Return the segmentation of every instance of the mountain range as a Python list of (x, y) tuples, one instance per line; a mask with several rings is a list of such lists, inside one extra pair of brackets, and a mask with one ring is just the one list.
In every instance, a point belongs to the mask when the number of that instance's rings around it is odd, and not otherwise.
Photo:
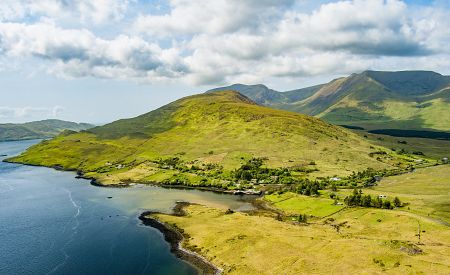
[(24, 140), (29, 139), (37, 139), (50, 138), (55, 136), (65, 130), (79, 131), (94, 127), (95, 126), (90, 124), (84, 123), (78, 123), (54, 119), (48, 119), (46, 120), (30, 122), (19, 124), (11, 124), (13, 123), (0, 124), (0, 141)]
[(397, 72), (365, 71), (365, 72), (332, 80), (328, 83), (290, 91), (280, 92), (270, 89), (262, 84), (252, 85), (235, 84), (230, 86), (213, 89), (207, 92), (212, 92), (220, 90), (235, 90), (245, 95), (259, 104), (274, 108), (288, 110), (318, 117), (334, 124), (363, 127), (370, 130), (377, 129), (388, 129), (429, 130), (450, 131), (450, 77), (429, 71), (401, 71)]

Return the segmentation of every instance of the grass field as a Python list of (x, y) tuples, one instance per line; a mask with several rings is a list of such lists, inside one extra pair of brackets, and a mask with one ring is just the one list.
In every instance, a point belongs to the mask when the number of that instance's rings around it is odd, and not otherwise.
[[(401, 175), (383, 178), (379, 184), (375, 187), (362, 189), (364, 195), (370, 194), (374, 198), (380, 195), (386, 195), (388, 200), (392, 202), (395, 197), (399, 197), (402, 202), (407, 204), (398, 210), (419, 215), (425, 218), (433, 219), (450, 225), (450, 165), (440, 165), (431, 167), (416, 169), (414, 172)], [(342, 199), (354, 191), (350, 189), (342, 189), (335, 193)]]
[(401, 199), (409, 204), (405, 210), (425, 216), (442, 220), (450, 224), (450, 165), (445, 165), (428, 168), (418, 169), (412, 173), (387, 178), (381, 181), (380, 185), (374, 188), (373, 192), (385, 194), (389, 196), (397, 196)]
[(327, 216), (336, 212), (340, 210), (345, 206), (341, 205), (334, 205), (334, 200), (326, 198), (318, 198), (300, 195), (293, 193), (287, 192), (289, 193), (267, 195), (264, 197), (267, 201), (271, 202), (273, 206), (282, 210), (288, 215), (300, 214), (304, 214), (311, 215), (317, 217), (322, 217)]
[(358, 130), (351, 130), (372, 143), (391, 149), (394, 149), (398, 151), (402, 149), (406, 150), (408, 152), (420, 151), (424, 153), (426, 157), (429, 157), (437, 159), (441, 159), (444, 157), (450, 157), (450, 141), (446, 140), (440, 140), (424, 138), (398, 137), (396, 137), (385, 135), (367, 133), (366, 131)]
[[(348, 208), (333, 204), (333, 200), (327, 198), (329, 191), (323, 191), (320, 197), (309, 197), (292, 193), (266, 195), (265, 199), (288, 215), (308, 214), (316, 217), (309, 219), (308, 225), (294, 223), (287, 219), (279, 222), (272, 217), (252, 215), (243, 213), (225, 214), (224, 210), (219, 210), (198, 205), (189, 206), (187, 216), (181, 217), (159, 214), (157, 218), (169, 224), (175, 224), (177, 228), (182, 228), (189, 237), (185, 242), (185, 246), (200, 253), (230, 274), (312, 274), (377, 274), (381, 273), (402, 274), (450, 274), (450, 207), (450, 165), (441, 165), (417, 170), (412, 173), (386, 178), (376, 187), (363, 189), (363, 194), (370, 194), (374, 197), (384, 193), (390, 201), (397, 195), (407, 206), (390, 210), (358, 207)], [(335, 193), (340, 196), (340, 201), (353, 190), (341, 189)], [(417, 234), (420, 227), (420, 242)]]
[[(372, 209), (355, 209), (338, 213), (332, 222), (319, 222), (305, 226), (281, 222), (268, 217), (253, 216), (242, 213), (227, 214), (223, 211), (196, 205), (188, 207), (188, 215), (184, 217), (158, 214), (157, 218), (169, 224), (174, 224), (190, 236), (183, 245), (205, 256), (214, 264), (224, 269), (225, 274), (377, 274), (385, 272), (395, 274), (448, 274), (450, 270), (450, 232), (446, 226), (424, 219), (414, 217), (399, 211)], [(422, 233), (421, 245), (416, 245), (418, 221), (420, 221)], [(419, 250), (423, 250), (422, 254), (413, 255)], [(341, 227), (337, 233), (336, 226)]]

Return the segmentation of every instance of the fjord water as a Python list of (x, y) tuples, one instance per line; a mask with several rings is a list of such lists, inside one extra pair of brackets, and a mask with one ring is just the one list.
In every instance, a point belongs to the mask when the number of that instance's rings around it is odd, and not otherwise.
[[(75, 179), (73, 173), (57, 171), (52, 169), (0, 162), (0, 274), (190, 274), (196, 274), (197, 270), (187, 263), (180, 260), (170, 253), (169, 246), (160, 232), (152, 228), (143, 226), (137, 217), (144, 210), (154, 210), (168, 212), (177, 200), (181, 200), (235, 209), (242, 209), (251, 207), (248, 202), (240, 201), (236, 196), (191, 190), (164, 189), (150, 186), (136, 186), (128, 188), (103, 188), (90, 185), (87, 180)], [(19, 141), (17, 142), (0, 142), (0, 155), (5, 154), (9, 156), (17, 154), (39, 141)]]

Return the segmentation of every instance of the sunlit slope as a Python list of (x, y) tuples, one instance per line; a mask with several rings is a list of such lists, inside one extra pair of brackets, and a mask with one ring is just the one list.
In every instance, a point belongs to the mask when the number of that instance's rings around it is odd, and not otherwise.
[(23, 154), (13, 159), (13, 161), (46, 166), (60, 166), (65, 169), (73, 169), (105, 175), (111, 172), (111, 167), (119, 165), (120, 172), (127, 172), (131, 180), (148, 176), (148, 174), (157, 173), (158, 169), (151, 165), (143, 165), (161, 158), (177, 156), (185, 161), (195, 161), (205, 163), (219, 163), (229, 170), (239, 167), (245, 159), (253, 157), (266, 157), (268, 166), (277, 167), (290, 167), (315, 162), (315, 167), (319, 170), (314, 175), (325, 175), (346, 174), (369, 167), (378, 168), (389, 168), (395, 160), (386, 155), (379, 159), (368, 154), (380, 150), (355, 134), (340, 127), (331, 125), (319, 119), (300, 114), (260, 106), (239, 93), (231, 91), (224, 91), (187, 97), (135, 118), (117, 121), (107, 125), (78, 133), (64, 133), (52, 140), (43, 142), (31, 148)]
[(407, 129), (432, 129), (446, 131), (450, 131), (450, 81), (450, 77), (429, 71), (403, 71), (395, 72), (367, 71), (359, 74), (353, 74), (347, 77), (339, 78), (325, 84), (287, 92), (277, 92), (262, 85), (247, 86), (243, 85), (233, 85), (229, 88), (242, 91), (249, 97), (257, 102), (270, 107), (302, 113), (319, 117), (328, 122), (335, 124), (360, 126), (370, 129), (384, 129), (388, 128)]
[(338, 79), (324, 86), (312, 96), (294, 105), (290, 109), (299, 112), (314, 115), (334, 124), (344, 124), (362, 126), (370, 129), (375, 128), (429, 129), (444, 130), (450, 130), (450, 111), (450, 104), (447, 93), (448, 89), (445, 85), (449, 82), (447, 78), (432, 72), (377, 72), (369, 71), (361, 74), (355, 74), (349, 77)]

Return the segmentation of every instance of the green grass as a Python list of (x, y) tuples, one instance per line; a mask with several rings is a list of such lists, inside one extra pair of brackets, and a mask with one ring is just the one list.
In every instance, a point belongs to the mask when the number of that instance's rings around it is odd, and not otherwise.
[[(363, 194), (370, 194), (374, 197), (380, 194), (387, 195), (390, 200), (397, 196), (408, 205), (391, 210), (355, 207), (340, 209), (330, 207), (343, 207), (331, 205), (332, 201), (326, 198), (330, 191), (323, 191), (320, 197), (310, 197), (289, 193), (265, 195), (265, 199), (289, 215), (300, 214), (310, 214), (320, 218), (309, 219), (309, 224), (298, 225), (288, 219), (282, 222), (269, 217), (255, 216), (241, 213), (227, 214), (224, 211), (198, 205), (188, 206), (188, 216), (182, 217), (161, 214), (155, 215), (158, 219), (182, 229), (189, 238), (185, 240), (184, 246), (189, 249), (193, 248), (212, 262), (222, 268), (228, 274), (285, 274), (314, 273), (377, 274), (381, 273), (402, 274), (448, 274), (450, 270), (450, 232), (449, 228), (450, 208), (450, 165), (442, 165), (415, 170), (415, 172), (383, 179), (379, 185), (370, 189), (363, 189)], [(353, 190), (343, 189), (336, 192), (341, 200)], [(421, 232), (420, 241), (417, 235), (419, 228)]]
[(380, 185), (374, 188), (374, 192), (384, 193), (392, 197), (397, 196), (409, 204), (404, 210), (425, 216), (442, 220), (450, 224), (450, 165), (444, 165), (442, 166), (431, 167), (422, 169), (418, 169), (413, 173), (387, 178), (381, 181)]
[(288, 192), (279, 195), (277, 194), (266, 195), (264, 198), (270, 202), (277, 208), (281, 209), (289, 215), (296, 214), (305, 214), (312, 215), (316, 217), (324, 217), (332, 214), (342, 209), (345, 206), (339, 205), (334, 205), (334, 200), (322, 197), (318, 198), (300, 195), (293, 193)]
[(316, 116), (334, 124), (360, 126), (371, 130), (392, 128), (401, 129), (431, 129), (445, 131), (450, 131), (450, 112), (449, 89), (445, 87), (449, 84), (450, 78), (427, 72), (402, 72), (398, 73), (380, 72), (364, 72), (364, 73), (334, 80), (313, 90), (314, 91), (309, 97), (289, 100), (282, 102), (266, 100), (265, 104), (274, 108), (285, 109)]
[(395, 137), (386, 135), (374, 134), (365, 132), (367, 131), (357, 130), (351, 130), (366, 139), (370, 142), (391, 149), (395, 149), (397, 152), (403, 149), (410, 153), (417, 151), (423, 152), (427, 158), (432, 158), (438, 160), (442, 159), (444, 157), (450, 157), (450, 141), (446, 140), (442, 140), (422, 138), (400, 137)]
[[(380, 195), (386, 195), (388, 200), (392, 202), (395, 197), (399, 197), (402, 202), (406, 204), (404, 207), (398, 209), (399, 211), (408, 212), (415, 215), (419, 215), (424, 218), (437, 220), (450, 225), (450, 176), (450, 165), (441, 165), (437, 166), (418, 169), (414, 172), (401, 175), (383, 178), (379, 184), (375, 187), (362, 189), (363, 194), (369, 194), (374, 198)], [(335, 193), (339, 196), (341, 201), (348, 195), (352, 193), (353, 189), (342, 189)]]
[[(188, 206), (188, 216), (178, 217), (162, 214), (156, 215), (158, 219), (182, 229), (189, 236), (183, 244), (185, 248), (193, 249), (224, 270), (225, 274), (379, 274), (383, 273), (400, 274), (448, 274), (450, 270), (450, 232), (446, 226), (425, 219), (414, 217), (400, 211), (373, 209), (351, 209), (342, 211), (332, 216), (333, 220), (314, 222), (306, 226), (277, 221), (273, 218), (248, 215), (243, 213), (225, 214), (225, 211), (197, 205)], [(419, 247), (425, 253), (416, 255), (411, 255), (401, 247)], [(421, 245), (417, 245), (416, 231), (419, 220), (421, 224), (422, 234)], [(335, 230), (339, 225), (340, 231)]]
[[(398, 158), (393, 154), (378, 160), (369, 156), (370, 151), (383, 150), (348, 130), (328, 124), (318, 119), (291, 112), (272, 109), (254, 104), (247, 98), (235, 92), (230, 91), (197, 95), (181, 99), (152, 112), (132, 119), (122, 120), (84, 132), (60, 136), (32, 147), (23, 154), (13, 159), (13, 161), (44, 166), (61, 166), (66, 169), (81, 170), (94, 177), (101, 178), (104, 183), (116, 183), (119, 178), (131, 179), (135, 181), (158, 180), (166, 176), (156, 176), (151, 163), (159, 159), (178, 155), (185, 162), (219, 163), (228, 171), (235, 169), (252, 157), (262, 157), (267, 158), (266, 164), (270, 167), (290, 167), (315, 161), (318, 171), (310, 174), (311, 177), (339, 175), (345, 175), (370, 167), (377, 169), (390, 168), (397, 164)], [(123, 166), (120, 170), (115, 168), (119, 164)]]

